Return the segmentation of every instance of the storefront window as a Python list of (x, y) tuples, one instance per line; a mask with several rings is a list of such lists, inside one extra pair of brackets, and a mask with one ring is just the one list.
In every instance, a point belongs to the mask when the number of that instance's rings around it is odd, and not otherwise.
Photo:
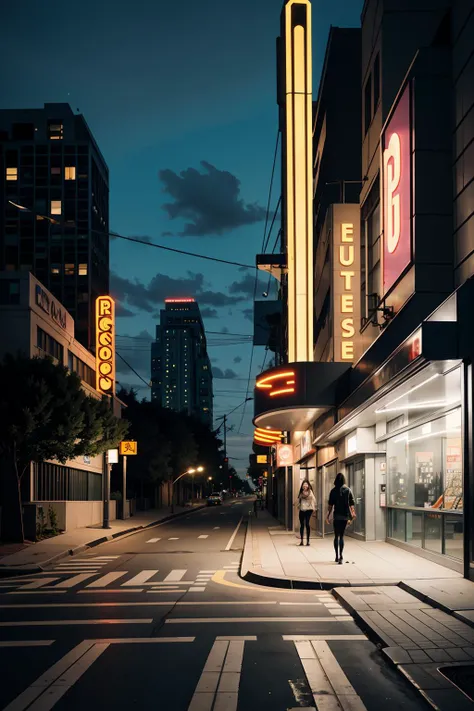
[(347, 469), (349, 481), (349, 485), (352, 490), (354, 496), (356, 512), (356, 518), (353, 524), (353, 532), (361, 534), (365, 534), (365, 467), (364, 458), (353, 463), (349, 464)]
[(389, 505), (462, 511), (462, 451), (461, 428), (461, 409), (457, 408), (444, 416), (387, 440), (387, 462), (389, 493)]

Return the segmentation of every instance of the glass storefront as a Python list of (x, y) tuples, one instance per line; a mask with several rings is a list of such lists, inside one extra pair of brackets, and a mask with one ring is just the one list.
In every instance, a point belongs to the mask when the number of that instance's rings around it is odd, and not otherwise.
[[(461, 559), (463, 551), (463, 478), (462, 455), (462, 416), (460, 407), (456, 407), (442, 416), (401, 433), (387, 440), (387, 485), (388, 491), (387, 504), (389, 511), (389, 537), (429, 551)], [(451, 378), (452, 384), (458, 383), (460, 400), (460, 379), (456, 381), (460, 372), (454, 371)], [(455, 400), (457, 393), (451, 389), (450, 396)]]
[(365, 460), (361, 459), (347, 465), (348, 480), (348, 484), (352, 490), (355, 502), (356, 516), (352, 529), (354, 533), (365, 535)]

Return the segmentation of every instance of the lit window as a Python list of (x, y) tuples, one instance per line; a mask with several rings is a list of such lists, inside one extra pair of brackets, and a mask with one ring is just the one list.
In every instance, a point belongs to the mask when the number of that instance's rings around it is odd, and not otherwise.
[(52, 265), (51, 268), (51, 273), (54, 274), (59, 274), (60, 272), (60, 267), (56, 265)]
[(78, 266), (78, 275), (81, 276), (86, 276), (88, 272), (87, 263), (80, 263)]
[(74, 275), (75, 271), (75, 265), (72, 263), (66, 263), (64, 268), (65, 274), (66, 275)]
[(62, 207), (61, 200), (51, 200), (51, 209), (50, 211), (52, 215), (61, 215), (62, 209)]
[(18, 171), (17, 167), (7, 167), (6, 170), (6, 180), (9, 181), (17, 181), (18, 177)]
[(51, 122), (49, 125), (49, 136), (50, 140), (63, 140), (63, 127), (62, 123), (58, 122)]
[(66, 166), (65, 169), (65, 179), (68, 180), (75, 180), (76, 178), (76, 167), (74, 166)]

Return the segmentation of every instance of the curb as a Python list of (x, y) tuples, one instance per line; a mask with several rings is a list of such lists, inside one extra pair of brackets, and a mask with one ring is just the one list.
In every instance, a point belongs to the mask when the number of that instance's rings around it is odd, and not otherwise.
[(117, 539), (117, 538), (132, 534), (149, 528), (163, 524), (169, 521), (205, 508), (203, 505), (181, 512), (169, 515), (161, 519), (145, 524), (129, 528), (106, 536), (102, 536), (87, 543), (61, 552), (37, 565), (31, 565), (27, 564), (21, 567), (5, 566), (0, 566), (0, 578), (5, 578), (17, 576), (28, 575), (43, 572), (45, 568), (62, 559), (68, 557), (73, 557), (82, 553), (89, 549)]
[(401, 581), (399, 585), (401, 588), (421, 601), (426, 603), (435, 608), (440, 610), (453, 617), (474, 628), (474, 621), (462, 615), (463, 610), (453, 610), (437, 600), (421, 592), (415, 588), (411, 587), (409, 583)]

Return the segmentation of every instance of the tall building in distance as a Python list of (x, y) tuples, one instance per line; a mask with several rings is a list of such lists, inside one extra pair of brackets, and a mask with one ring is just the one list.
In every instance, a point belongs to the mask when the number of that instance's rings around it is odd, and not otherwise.
[[(74, 113), (68, 103), (50, 103), (39, 109), (16, 109), (0, 110), (0, 271), (29, 271), (46, 286), (74, 317), (77, 339), (90, 350), (95, 343), (94, 322), (95, 297), (109, 293), (109, 175), (106, 163), (83, 116)], [(25, 211), (13, 206), (9, 201), (29, 209)]]
[(213, 388), (211, 364), (208, 354), (204, 327), (198, 304), (193, 298), (165, 298), (165, 308), (160, 311), (160, 323), (156, 327), (156, 341), (151, 344), (151, 365), (152, 399), (167, 408), (192, 415), (211, 427), (213, 422)]

